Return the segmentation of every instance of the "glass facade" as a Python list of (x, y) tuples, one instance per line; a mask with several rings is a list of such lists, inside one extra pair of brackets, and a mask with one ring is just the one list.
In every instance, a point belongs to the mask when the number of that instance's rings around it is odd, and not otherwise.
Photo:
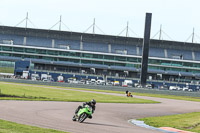
[(14, 73), (14, 70), (15, 62), (7, 61), (0, 61), (0, 73)]
[(15, 62), (7, 61), (0, 61), (0, 67), (14, 67), (15, 66)]
[[(75, 63), (92, 64), (103, 65), (112, 66), (116, 66), (134, 68), (138, 69), (141, 68), (141, 56), (121, 55), (117, 54), (99, 53), (85, 51), (65, 50), (56, 49), (50, 48), (30, 47), (26, 46), (6, 45), (1, 44), (0, 47), (0, 56), (19, 57), (23, 59), (25, 58), (38, 59), (42, 59), (50, 61), (54, 61), (71, 62)], [(189, 61), (174, 59), (160, 58), (156, 58), (150, 57), (149, 60), (149, 64), (148, 69), (159, 70), (168, 71), (185, 72), (200, 73), (200, 62), (198, 61)], [(1, 61), (3, 65), (4, 64), (8, 64), (11, 66), (15, 65), (14, 64), (10, 62), (11, 63)]]

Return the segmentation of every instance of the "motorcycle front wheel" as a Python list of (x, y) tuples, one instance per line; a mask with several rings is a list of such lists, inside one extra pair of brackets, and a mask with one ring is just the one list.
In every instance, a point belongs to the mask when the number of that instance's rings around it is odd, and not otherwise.
[(82, 123), (88, 116), (86, 113), (83, 113), (79, 116), (78, 121), (78, 122)]

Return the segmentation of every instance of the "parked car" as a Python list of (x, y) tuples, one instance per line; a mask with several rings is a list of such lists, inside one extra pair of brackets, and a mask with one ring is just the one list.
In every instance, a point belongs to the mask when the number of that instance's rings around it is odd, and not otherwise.
[(39, 74), (32, 74), (31, 76), (31, 80), (40, 80)]
[(54, 80), (52, 79), (44, 79), (41, 81), (48, 82), (54, 82)]
[(70, 83), (74, 83), (76, 80), (76, 78), (68, 78), (67, 82)]
[(151, 89), (152, 89), (152, 85), (150, 84), (146, 84), (146, 88)]
[(183, 91), (188, 91), (189, 89), (189, 87), (187, 86), (185, 87), (183, 87)]
[(178, 86), (177, 87), (178, 92), (179, 91), (183, 90), (184, 89)]
[(188, 89), (189, 92), (193, 92), (193, 89)]
[(114, 86), (119, 86), (120, 85), (119, 81), (114, 81), (114, 85), (113, 83)]
[(122, 82), (122, 86), (125, 87), (132, 87), (133, 85), (133, 84), (132, 80), (124, 80), (124, 82)]
[(91, 80), (90, 84), (95, 85), (96, 83), (96, 79), (91, 79), (90, 82)]
[(136, 83), (133, 85), (137, 88), (142, 88), (142, 85), (138, 84), (140, 83)]
[(77, 83), (81, 84), (85, 84), (87, 82), (85, 80), (81, 80)]
[(96, 83), (98, 85), (105, 85), (105, 81), (103, 80), (97, 80)]
[(162, 87), (161, 85), (159, 89), (162, 90), (168, 90), (170, 88), (166, 85), (162, 85)]
[(171, 86), (170, 85), (169, 90), (177, 90), (177, 86)]
[(109, 81), (105, 83), (107, 84), (105, 85), (112, 86), (113, 84), (113, 82)]

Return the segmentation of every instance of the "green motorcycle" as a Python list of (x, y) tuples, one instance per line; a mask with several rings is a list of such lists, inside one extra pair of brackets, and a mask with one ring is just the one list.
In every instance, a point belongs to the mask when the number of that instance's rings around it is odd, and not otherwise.
[(92, 113), (92, 107), (91, 107), (88, 105), (86, 105), (86, 106), (79, 110), (79, 111), (76, 116), (76, 114), (75, 114), (72, 119), (73, 121), (77, 121), (76, 120), (81, 123), (86, 119), (86, 118), (91, 117)]

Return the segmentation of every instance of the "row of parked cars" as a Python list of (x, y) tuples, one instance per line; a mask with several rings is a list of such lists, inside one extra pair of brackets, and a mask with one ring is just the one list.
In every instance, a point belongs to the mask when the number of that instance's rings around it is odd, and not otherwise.
[[(123, 80), (125, 81), (121, 83), (118, 81), (107, 81), (100, 79), (85, 79), (77, 80), (77, 78), (73, 77), (69, 78), (65, 80), (64, 81), (64, 77), (61, 75), (57, 77), (57, 81), (56, 82), (63, 82), (77, 84), (100, 85), (116, 86), (131, 87), (142, 88), (142, 87), (138, 82), (134, 84), (132, 80)], [(165, 84), (164, 84), (160, 86), (156, 86), (153, 84), (147, 84), (145, 87), (150, 89), (155, 88), (162, 90), (169, 90), (184, 91), (188, 91), (190, 92), (195, 91), (199, 91), (199, 86), (198, 86), (194, 89), (193, 87), (193, 89), (189, 87), (189, 83), (188, 85), (187, 83), (185, 87), (181, 87), (177, 85), (173, 86), (169, 86)], [(40, 79), (39, 74), (32, 74), (31, 77), (32, 80), (41, 80), (45, 82), (55, 82), (54, 80), (51, 75), (46, 74), (42, 74)]]
[(133, 87), (133, 83), (132, 80), (124, 80), (124, 82), (120, 83), (120, 81), (107, 81), (100, 79), (85, 79), (77, 80), (77, 78), (75, 77), (68, 78), (66, 79), (61, 75), (58, 76), (56, 80), (56, 81), (53, 79), (51, 75), (47, 74), (41, 74), (41, 78), (39, 75), (40, 74), (32, 74), (31, 76), (31, 80), (40, 80), (46, 82), (63, 82), (67, 83), (80, 84), (85, 84), (98, 85), (102, 85), (117, 86), (129, 87)]
[(69, 83), (80, 84), (84, 84), (97, 85), (101, 85), (116, 86), (131, 87), (133, 86), (133, 84), (132, 80), (124, 80), (124, 82), (122, 82), (122, 84), (118, 81), (107, 81), (100, 79), (88, 79), (76, 80), (76, 78), (68, 78), (67, 82)]
[[(170, 90), (183, 91), (188, 91), (190, 92), (195, 91), (192, 89), (188, 87), (190, 86), (186, 86), (182, 88), (179, 86), (170, 86), (169, 89)], [(195, 90), (198, 91), (199, 91), (199, 87), (198, 86)]]
[[(178, 91), (186, 91), (190, 92), (195, 91), (200, 91), (200, 87), (198, 86), (195, 87), (197, 88), (193, 88), (193, 89), (189, 87), (189, 84), (185, 84), (187, 85), (183, 87), (177, 86), (179, 85), (171, 86), (165, 85), (157, 86), (155, 87), (154, 84), (146, 84), (145, 88), (151, 89), (155, 88), (161, 90), (165, 90)], [(142, 86), (138, 83), (136, 83), (133, 85), (137, 88), (142, 88)]]

